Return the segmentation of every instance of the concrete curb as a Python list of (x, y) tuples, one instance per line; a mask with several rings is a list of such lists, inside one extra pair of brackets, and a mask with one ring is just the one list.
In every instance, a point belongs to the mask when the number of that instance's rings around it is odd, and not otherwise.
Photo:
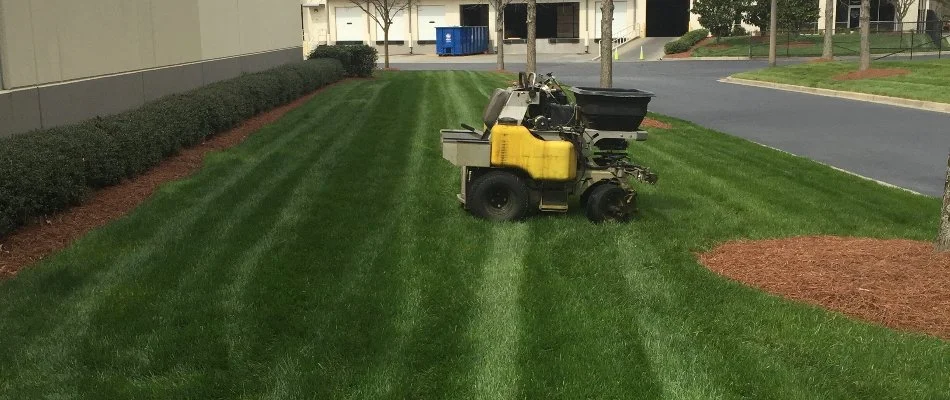
[(737, 78), (732, 77), (728, 77), (719, 80), (719, 82), (796, 92), (822, 96), (869, 102), (942, 113), (950, 113), (950, 103), (943, 103), (909, 99), (862, 93), (809, 87)]
[(661, 58), (660, 61), (749, 61), (754, 60), (750, 57), (738, 56), (724, 56), (722, 57), (695, 57), (673, 58)]

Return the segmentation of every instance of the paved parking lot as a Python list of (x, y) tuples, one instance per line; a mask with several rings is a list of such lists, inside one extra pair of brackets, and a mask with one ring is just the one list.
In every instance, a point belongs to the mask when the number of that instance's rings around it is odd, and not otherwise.
[[(947, 158), (950, 147), (950, 115), (871, 103), (721, 83), (717, 80), (740, 71), (765, 67), (765, 61), (686, 61), (630, 62), (615, 62), (614, 86), (635, 88), (655, 92), (658, 97), (649, 105), (652, 111), (680, 118), (838, 167), (858, 174), (929, 195), (940, 195), (943, 189)], [(540, 57), (540, 72), (554, 72), (563, 83), (580, 86), (596, 86), (599, 81), (599, 65), (593, 62), (578, 62), (578, 56), (564, 57), (569, 62), (558, 62), (555, 56)], [(476, 56), (486, 59), (475, 63), (457, 63), (463, 59), (441, 59), (439, 64), (425, 63), (401, 63), (395, 66), (402, 69), (464, 69), (491, 70), (495, 68), (488, 56)], [(522, 55), (508, 56), (507, 70), (515, 71), (524, 68)]]

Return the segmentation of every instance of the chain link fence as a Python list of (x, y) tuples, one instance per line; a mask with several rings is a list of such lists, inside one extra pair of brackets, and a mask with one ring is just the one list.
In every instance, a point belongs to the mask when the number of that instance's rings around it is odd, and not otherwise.
[[(932, 55), (942, 58), (943, 53), (950, 49), (950, 21), (931, 20), (911, 22), (872, 21), (870, 25), (870, 43), (871, 53), (878, 59), (898, 55), (914, 56), (923, 54)], [(748, 57), (753, 58), (768, 57), (769, 45), (769, 32), (752, 31), (748, 33), (738, 25), (732, 29), (733, 36), (708, 39), (704, 44), (693, 51), (693, 56), (702, 57)], [(821, 57), (824, 43), (824, 28), (816, 23), (805, 26), (797, 30), (785, 30), (777, 32), (776, 51), (778, 57)], [(849, 22), (836, 24), (833, 40), (834, 56), (856, 56), (860, 54), (860, 34), (858, 28), (849, 26)]]

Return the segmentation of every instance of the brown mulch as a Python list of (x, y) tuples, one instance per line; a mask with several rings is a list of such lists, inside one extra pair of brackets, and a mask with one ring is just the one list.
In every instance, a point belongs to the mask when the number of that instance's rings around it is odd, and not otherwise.
[(858, 318), (900, 330), (917, 331), (950, 340), (950, 253), (936, 254), (932, 243), (909, 240), (891, 240), (820, 236), (752, 241), (745, 240), (729, 242), (699, 256), (700, 261), (709, 269), (721, 275), (781, 296), (818, 305)]
[(822, 63), (833, 62), (836, 60), (832, 59), (824, 58), (818, 57), (820, 58), (815, 58), (808, 60), (808, 63)]
[(692, 52), (697, 48), (701, 47), (707, 44), (715, 38), (712, 37), (708, 37), (698, 42), (691, 48), (688, 51), (680, 53), (663, 55), (663, 58), (688, 58), (692, 56)]
[(162, 184), (189, 176), (201, 167), (204, 158), (208, 153), (233, 147), (264, 126), (277, 120), (290, 111), (302, 105), (324, 89), (346, 81), (344, 80), (319, 89), (292, 102), (251, 118), (232, 130), (215, 135), (199, 145), (183, 150), (177, 155), (169, 158), (142, 175), (124, 181), (116, 185), (98, 190), (84, 203), (54, 215), (48, 216), (36, 223), (22, 227), (5, 237), (0, 237), (0, 280), (12, 277), (19, 271), (55, 252), (64, 249), (75, 240), (89, 232), (127, 214), (144, 201)]
[(643, 128), (653, 128), (666, 129), (670, 129), (673, 127), (670, 124), (647, 117), (645, 117), (642, 122), (640, 126)]
[(832, 78), (839, 81), (849, 80), (853, 80), (888, 77), (909, 74), (911, 71), (903, 68), (884, 68), (878, 69), (872, 68), (864, 71), (855, 71), (835, 76)]

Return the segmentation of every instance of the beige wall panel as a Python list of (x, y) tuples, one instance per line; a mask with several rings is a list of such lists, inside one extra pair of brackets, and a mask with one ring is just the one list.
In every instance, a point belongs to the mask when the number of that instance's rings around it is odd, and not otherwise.
[(22, 0), (0, 0), (0, 30), (0, 59), (3, 69), (3, 87), (7, 88), (31, 85), (37, 82), (33, 34), (30, 2)]
[(300, 46), (302, 38), (300, 4), (300, 0), (239, 0), (239, 11), (240, 41), (242, 48), (242, 53), (258, 52), (276, 49)]
[(49, 12), (58, 6), (57, 0), (31, 0), (31, 11), (35, 58), (36, 62), (36, 74), (39, 82), (54, 82), (63, 80), (60, 46), (59, 31), (61, 27), (57, 17), (57, 13)]
[(202, 59), (211, 59), (239, 55), (243, 53), (241, 46), (239, 23), (240, 19), (239, 4), (240, 0), (199, 0), (199, 6), (201, 26), (201, 37)]
[(45, 46), (52, 47), (54, 42), (58, 41), (60, 58), (59, 68), (61, 75), (44, 73), (43, 65), (55, 63), (52, 54), (45, 58), (39, 57), (43, 44), (36, 43), (38, 68), (41, 83), (90, 77), (151, 67), (143, 61), (140, 44), (149, 39), (139, 27), (143, 12), (147, 13), (148, 0), (93, 0), (81, 2), (65, 0), (32, 0), (34, 6), (33, 17), (35, 38), (41, 38), (40, 30), (50, 33), (57, 32), (58, 40), (50, 40)]
[(98, 76), (300, 46), (301, 42), (300, 0), (0, 0), (0, 58), (3, 64), (3, 88), (29, 86)]
[(197, 61), (201, 61), (202, 45), (198, 0), (151, 0), (156, 66), (164, 66)]

